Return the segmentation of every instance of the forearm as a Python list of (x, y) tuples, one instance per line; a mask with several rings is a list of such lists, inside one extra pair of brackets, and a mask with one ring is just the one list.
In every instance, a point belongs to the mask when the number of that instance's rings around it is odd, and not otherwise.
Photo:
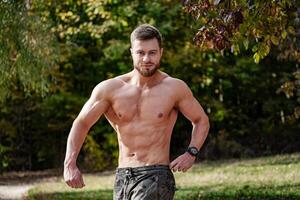
[[(208, 134), (209, 128), (209, 122), (207, 117), (205, 114), (205, 116), (198, 120), (193, 121), (193, 127), (191, 141), (189, 146), (192, 147), (190, 146), (196, 147), (199, 151), (202, 146)], [(170, 167), (174, 172), (178, 171), (182, 171), (184, 172), (190, 168), (191, 168), (195, 161), (196, 157), (189, 153), (190, 152), (185, 152), (185, 153), (181, 155), (174, 160), (170, 163)]]
[(209, 121), (208, 117), (203, 117), (198, 121), (194, 123), (193, 122), (193, 127), (191, 139), (190, 144), (189, 146), (193, 146), (197, 148), (199, 151), (202, 146), (204, 142), (207, 137), (209, 130)]
[(68, 137), (67, 143), (66, 154), (64, 164), (66, 166), (71, 166), (76, 164), (76, 161), (79, 153), (84, 141), (89, 129), (89, 128), (78, 120), (75, 120), (73, 123), (71, 130)]

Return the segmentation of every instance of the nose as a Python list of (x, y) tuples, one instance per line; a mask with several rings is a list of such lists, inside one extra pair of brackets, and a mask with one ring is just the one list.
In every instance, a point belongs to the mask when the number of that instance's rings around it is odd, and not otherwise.
[(143, 57), (143, 62), (149, 62), (150, 60), (150, 58), (148, 54), (145, 54)]

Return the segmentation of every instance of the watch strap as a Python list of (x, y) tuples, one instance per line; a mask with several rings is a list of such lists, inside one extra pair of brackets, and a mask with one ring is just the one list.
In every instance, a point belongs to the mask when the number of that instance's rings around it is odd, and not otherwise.
[(190, 146), (192, 147), (188, 147), (187, 152), (191, 155), (196, 157), (199, 153), (199, 151), (196, 147)]

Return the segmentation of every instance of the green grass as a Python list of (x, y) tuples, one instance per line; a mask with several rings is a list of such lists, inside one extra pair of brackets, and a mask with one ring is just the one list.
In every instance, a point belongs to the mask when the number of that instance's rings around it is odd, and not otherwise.
[[(236, 160), (214, 161), (205, 162), (194, 165), (192, 169), (185, 173), (175, 173), (177, 188), (175, 195), (176, 200), (244, 200), (272, 200), (276, 199), (280, 200), (293, 199), (300, 199), (300, 153), (274, 156), (252, 159)], [(39, 184), (29, 191), (29, 200), (54, 200), (59, 199), (63, 200), (76, 199), (88, 200), (97, 199), (105, 200), (112, 199), (112, 192), (114, 177), (114, 172), (104, 174), (85, 174), (84, 178), (87, 186), (83, 189), (79, 190), (74, 190), (67, 187), (61, 178), (53, 179)]]

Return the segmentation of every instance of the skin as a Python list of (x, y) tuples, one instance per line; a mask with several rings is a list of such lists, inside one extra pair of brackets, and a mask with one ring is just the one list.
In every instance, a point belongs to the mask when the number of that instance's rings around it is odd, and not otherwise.
[(195, 158), (186, 152), (170, 162), (169, 158), (170, 142), (173, 128), (176, 121), (178, 112), (181, 112), (193, 125), (191, 141), (189, 146), (195, 146), (198, 150), (202, 146), (207, 136), (209, 128), (209, 121), (207, 116), (198, 101), (194, 98), (192, 93), (188, 86), (181, 80), (173, 78), (158, 70), (163, 49), (159, 47), (158, 43), (156, 39), (144, 40), (133, 40), (131, 51), (134, 68), (131, 72), (99, 83), (94, 89), (89, 99), (85, 104), (77, 117), (74, 121), (68, 138), (66, 155), (64, 165), (64, 180), (71, 188), (81, 188), (85, 185), (81, 173), (76, 164), (77, 157), (87, 134), (92, 125), (99, 119), (101, 115), (104, 115), (116, 132), (118, 137), (119, 149), (119, 167), (134, 167), (160, 164), (169, 165), (174, 172), (179, 171), (185, 171), (192, 167)]

